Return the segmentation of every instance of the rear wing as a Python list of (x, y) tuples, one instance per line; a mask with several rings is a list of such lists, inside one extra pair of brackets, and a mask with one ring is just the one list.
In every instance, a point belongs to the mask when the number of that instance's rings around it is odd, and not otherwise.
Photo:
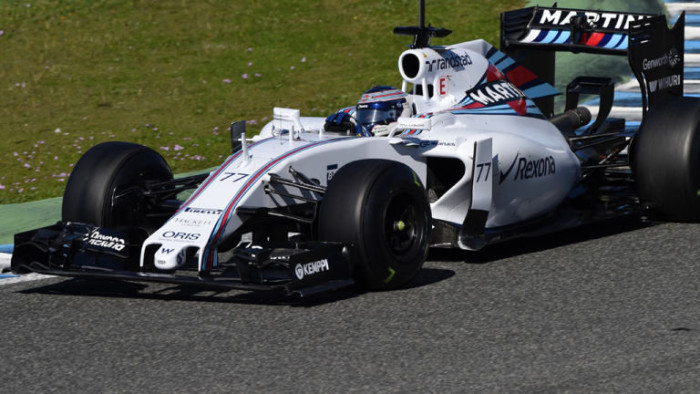
[(610, 12), (560, 8), (532, 7), (503, 13), (501, 17), (501, 41), (502, 48), (524, 47), (537, 47), (544, 49), (562, 51), (627, 55), (629, 27), (632, 23), (655, 17), (655, 14)]
[[(645, 112), (659, 98), (665, 95), (682, 95), (684, 32), (684, 14), (681, 15), (673, 29), (668, 29), (665, 16), (661, 14), (613, 12), (537, 6), (506, 12), (501, 15), (501, 50), (554, 86), (555, 74), (555, 52), (562, 51), (627, 56), (632, 70), (641, 86)], [(550, 116), (553, 111), (553, 98), (544, 98), (536, 101), (543, 113)]]

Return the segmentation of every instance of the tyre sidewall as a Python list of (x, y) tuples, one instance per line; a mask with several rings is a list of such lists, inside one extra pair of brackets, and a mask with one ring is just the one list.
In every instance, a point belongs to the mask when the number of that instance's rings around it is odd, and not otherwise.
[(687, 97), (673, 97), (657, 104), (649, 111), (636, 137), (631, 151), (632, 159), (632, 168), (638, 194), (643, 202), (651, 204), (664, 218), (680, 221), (700, 221), (700, 197), (698, 193), (700, 185), (700, 99)]
[[(386, 160), (365, 160), (351, 163), (341, 168), (330, 183), (321, 207), (319, 225), (319, 239), (327, 241), (353, 243), (352, 254), (354, 276), (361, 285), (373, 290), (384, 290), (397, 288), (411, 280), (421, 268), (428, 249), (430, 226), (430, 208), (422, 185), (413, 171), (403, 164)], [(422, 228), (418, 229), (411, 252), (404, 256), (398, 256), (391, 252), (384, 233), (386, 227), (385, 218), (392, 200), (399, 195), (412, 199), (416, 204), (416, 210), (422, 218)]]
[(151, 149), (141, 145), (123, 142), (108, 142), (94, 146), (79, 160), (67, 183), (63, 198), (62, 217), (63, 221), (74, 221), (88, 223), (100, 226), (133, 225), (142, 220), (143, 212), (137, 200), (132, 207), (112, 207), (112, 200), (114, 193), (133, 186), (142, 187), (148, 181), (172, 179), (172, 172), (161, 155)]

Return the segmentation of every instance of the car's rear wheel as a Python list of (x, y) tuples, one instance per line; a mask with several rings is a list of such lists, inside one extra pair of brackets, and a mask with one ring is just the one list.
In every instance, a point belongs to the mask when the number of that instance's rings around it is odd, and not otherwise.
[(394, 289), (406, 284), (420, 271), (428, 251), (431, 226), (430, 208), (424, 188), (417, 175), (405, 164), (384, 160), (361, 160), (344, 165), (334, 176), (322, 201), (319, 216), (318, 231), (320, 240), (353, 244), (352, 253), (354, 276), (359, 284), (371, 290), (385, 290)]
[(148, 206), (148, 199), (144, 198), (143, 191), (147, 183), (172, 180), (173, 175), (164, 158), (154, 150), (141, 145), (124, 142), (106, 142), (92, 147), (79, 160), (69, 178), (63, 197), (62, 220), (87, 223), (99, 226), (136, 226), (145, 224), (147, 215), (152, 207)]
[(689, 97), (673, 97), (665, 100), (651, 107), (639, 130), (631, 149), (633, 174), (640, 199), (656, 212), (666, 219), (681, 221), (700, 221), (700, 99)]

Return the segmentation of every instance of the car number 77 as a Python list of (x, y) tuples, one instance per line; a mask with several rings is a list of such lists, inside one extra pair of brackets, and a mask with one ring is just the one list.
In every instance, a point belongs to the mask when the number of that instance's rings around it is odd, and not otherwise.
[(225, 176), (224, 176), (219, 180), (221, 181), (225, 181), (233, 177), (235, 177), (232, 182), (235, 183), (243, 179), (249, 175), (250, 174), (231, 172), (224, 172)]
[[(476, 182), (480, 182), (481, 181), (482, 173), (484, 176), (484, 182), (488, 181), (488, 179), (490, 172), (491, 165), (492, 163), (487, 162), (485, 163), (477, 164), (476, 166), (478, 169), (478, 173), (477, 177)], [(483, 174), (484, 172), (484, 168), (486, 168), (485, 174)]]

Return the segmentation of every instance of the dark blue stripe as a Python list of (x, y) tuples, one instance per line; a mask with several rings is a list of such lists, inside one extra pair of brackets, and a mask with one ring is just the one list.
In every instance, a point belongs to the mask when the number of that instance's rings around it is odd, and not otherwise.
[(599, 43), (595, 46), (599, 47), (603, 47), (611, 40), (614, 35), (614, 33), (606, 33)]
[(544, 29), (542, 30), (541, 30), (537, 37), (534, 40), (534, 42), (538, 43), (542, 41), (547, 35), (549, 32), (549, 30)]

